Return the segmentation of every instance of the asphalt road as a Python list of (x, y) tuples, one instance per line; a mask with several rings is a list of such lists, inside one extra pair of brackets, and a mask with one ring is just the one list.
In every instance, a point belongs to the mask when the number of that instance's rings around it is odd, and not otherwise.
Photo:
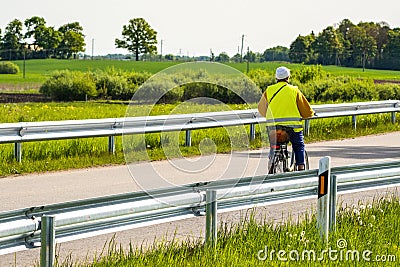
[[(212, 155), (187, 159), (183, 158), (165, 161), (143, 163), (119, 166), (97, 167), (88, 169), (16, 176), (0, 179), (1, 194), (0, 199), (0, 211), (24, 208), (34, 206), (129, 192), (167, 186), (187, 184), (192, 182), (205, 181), (262, 175), (266, 174), (266, 165), (267, 149), (262, 149), (222, 155)], [(318, 143), (306, 144), (309, 157), (311, 170), (317, 168), (319, 159), (324, 156), (332, 156), (332, 166), (336, 166), (394, 160), (400, 160), (400, 132)], [(172, 238), (174, 231), (178, 238), (200, 238), (204, 232), (204, 218), (200, 217), (182, 221), (137, 229), (116, 234), (115, 240), (124, 244), (131, 242), (139, 245), (143, 243), (152, 244), (155, 238)], [(102, 250), (105, 243), (111, 239), (114, 235), (105, 235), (98, 237), (60, 244), (59, 255), (61, 260), (71, 254), (72, 258), (83, 260), (86, 256), (91, 259)], [(300, 214), (315, 207), (316, 200), (305, 200), (300, 202), (268, 206), (257, 210), (260, 216), (266, 216), (278, 221), (290, 215), (295, 218)], [(39, 256), (39, 249), (0, 256), (0, 266), (31, 266)], [(367, 202), (386, 193), (388, 190), (372, 190), (366, 192), (341, 196), (343, 203), (356, 203), (360, 201)], [(218, 216), (220, 220), (235, 222), (240, 220), (246, 212), (240, 211)]]

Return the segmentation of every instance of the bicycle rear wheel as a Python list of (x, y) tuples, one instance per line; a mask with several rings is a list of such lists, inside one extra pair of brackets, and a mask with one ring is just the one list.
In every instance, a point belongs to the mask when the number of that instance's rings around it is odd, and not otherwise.
[(271, 174), (284, 173), (287, 167), (285, 161), (281, 159), (280, 155), (276, 154), (275, 154), (271, 160), (272, 160), (272, 164), (271, 162), (269, 169), (269, 174)]

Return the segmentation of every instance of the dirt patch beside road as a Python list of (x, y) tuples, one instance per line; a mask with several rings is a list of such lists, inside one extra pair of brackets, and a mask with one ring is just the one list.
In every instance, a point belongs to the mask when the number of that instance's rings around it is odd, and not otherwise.
[(26, 93), (0, 93), (0, 103), (11, 103), (30, 102), (45, 102), (50, 101), (48, 98), (41, 94)]
[(400, 84), (400, 80), (374, 80), (374, 83), (377, 84), (391, 83), (396, 84)]

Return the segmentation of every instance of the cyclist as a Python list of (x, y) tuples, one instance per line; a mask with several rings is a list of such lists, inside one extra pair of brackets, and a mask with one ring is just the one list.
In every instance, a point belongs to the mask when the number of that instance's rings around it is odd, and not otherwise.
[[(289, 84), (290, 72), (288, 68), (282, 66), (277, 68), (275, 74), (277, 83), (267, 87), (260, 100), (258, 105), (258, 109), (261, 115), (267, 118), (267, 127), (268, 131), (280, 126), (289, 127), (288, 134), (295, 156), (296, 170), (305, 170), (305, 157), (304, 153), (305, 149), (303, 133), (302, 119), (312, 117), (315, 113), (307, 100), (298, 87)], [(271, 147), (274, 145), (271, 141), (270, 139)], [(269, 155), (273, 155), (271, 151)]]

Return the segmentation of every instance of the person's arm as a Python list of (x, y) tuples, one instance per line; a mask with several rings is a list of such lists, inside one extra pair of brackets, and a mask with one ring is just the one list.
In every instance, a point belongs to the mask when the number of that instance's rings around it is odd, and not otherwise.
[(301, 115), (303, 119), (312, 117), (315, 113), (313, 109), (311, 107), (309, 103), (303, 94), (299, 91), (297, 95), (297, 99), (296, 99), (298, 110), (299, 108), (300, 115)]
[(265, 93), (263, 93), (258, 104), (258, 110), (260, 114), (264, 117), (266, 116), (268, 104)]

